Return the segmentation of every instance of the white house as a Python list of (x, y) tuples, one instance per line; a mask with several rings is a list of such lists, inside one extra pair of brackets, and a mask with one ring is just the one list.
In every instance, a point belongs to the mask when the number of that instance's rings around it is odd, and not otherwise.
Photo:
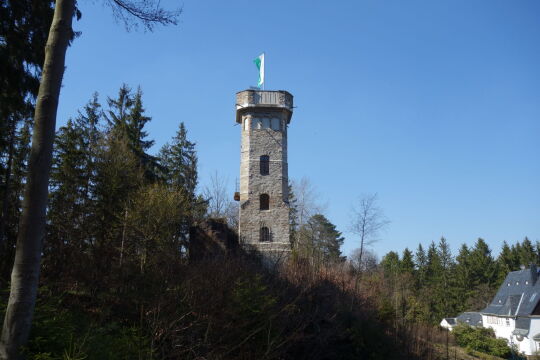
[[(539, 272), (535, 265), (531, 264), (530, 268), (512, 272), (507, 275), (490, 305), (478, 313), (481, 317), (481, 326), (493, 329), (497, 337), (506, 339), (510, 345), (516, 345), (519, 351), (527, 355), (534, 355), (540, 352), (540, 289)], [(442, 322), (452, 325), (444, 318), (440, 325), (450, 330), (456, 325), (444, 326)], [(463, 315), (472, 313), (464, 313), (457, 317), (455, 323), (462, 322)]]
[(445, 318), (441, 321), (440, 326), (449, 330), (452, 331), (454, 327), (460, 323), (464, 323), (476, 327), (483, 327), (482, 319), (482, 315), (478, 312), (465, 312), (454, 318)]

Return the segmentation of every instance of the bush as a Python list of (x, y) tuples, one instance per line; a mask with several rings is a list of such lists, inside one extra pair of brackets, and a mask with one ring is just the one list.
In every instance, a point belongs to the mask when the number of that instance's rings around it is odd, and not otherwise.
[(496, 338), (492, 329), (488, 328), (474, 328), (464, 324), (460, 324), (454, 328), (453, 333), (459, 346), (464, 347), (469, 353), (476, 351), (504, 358), (511, 356), (511, 350), (506, 340)]
[[(121, 325), (115, 322), (99, 323), (83, 312), (68, 308), (62, 303), (61, 298), (50, 296), (45, 289), (41, 289), (36, 306), (29, 342), (24, 352), (27, 358), (38, 360), (97, 360), (108, 359), (112, 360), (145, 359), (152, 359), (149, 343), (138, 328)], [(0, 319), (4, 318), (6, 305), (5, 296), (0, 296)]]

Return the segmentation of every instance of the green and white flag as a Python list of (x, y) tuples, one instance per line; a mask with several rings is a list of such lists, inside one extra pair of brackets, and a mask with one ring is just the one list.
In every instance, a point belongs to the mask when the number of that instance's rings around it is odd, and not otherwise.
[(263, 53), (260, 55), (255, 59), (254, 58), (254, 62), (257, 67), (259, 71), (258, 87), (260, 88), (263, 86), (264, 82), (264, 53)]

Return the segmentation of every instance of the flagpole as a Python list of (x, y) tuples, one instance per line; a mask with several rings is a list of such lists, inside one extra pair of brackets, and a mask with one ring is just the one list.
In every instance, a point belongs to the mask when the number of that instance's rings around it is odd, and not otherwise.
[(265, 52), (263, 52), (263, 67), (264, 75), (263, 88), (263, 92), (265, 89), (266, 73), (266, 65)]

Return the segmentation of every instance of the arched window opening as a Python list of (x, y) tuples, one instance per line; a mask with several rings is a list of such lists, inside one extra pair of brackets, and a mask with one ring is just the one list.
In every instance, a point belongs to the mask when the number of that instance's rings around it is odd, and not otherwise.
[(264, 155), (260, 157), (260, 174), (263, 175), (269, 175), (269, 166), (270, 160), (268, 155)]
[(261, 194), (260, 197), (260, 210), (269, 210), (269, 195), (267, 194)]
[(262, 242), (270, 242), (271, 240), (270, 235), (270, 231), (268, 227), (264, 226), (263, 225), (260, 229), (260, 236), (259, 241)]

